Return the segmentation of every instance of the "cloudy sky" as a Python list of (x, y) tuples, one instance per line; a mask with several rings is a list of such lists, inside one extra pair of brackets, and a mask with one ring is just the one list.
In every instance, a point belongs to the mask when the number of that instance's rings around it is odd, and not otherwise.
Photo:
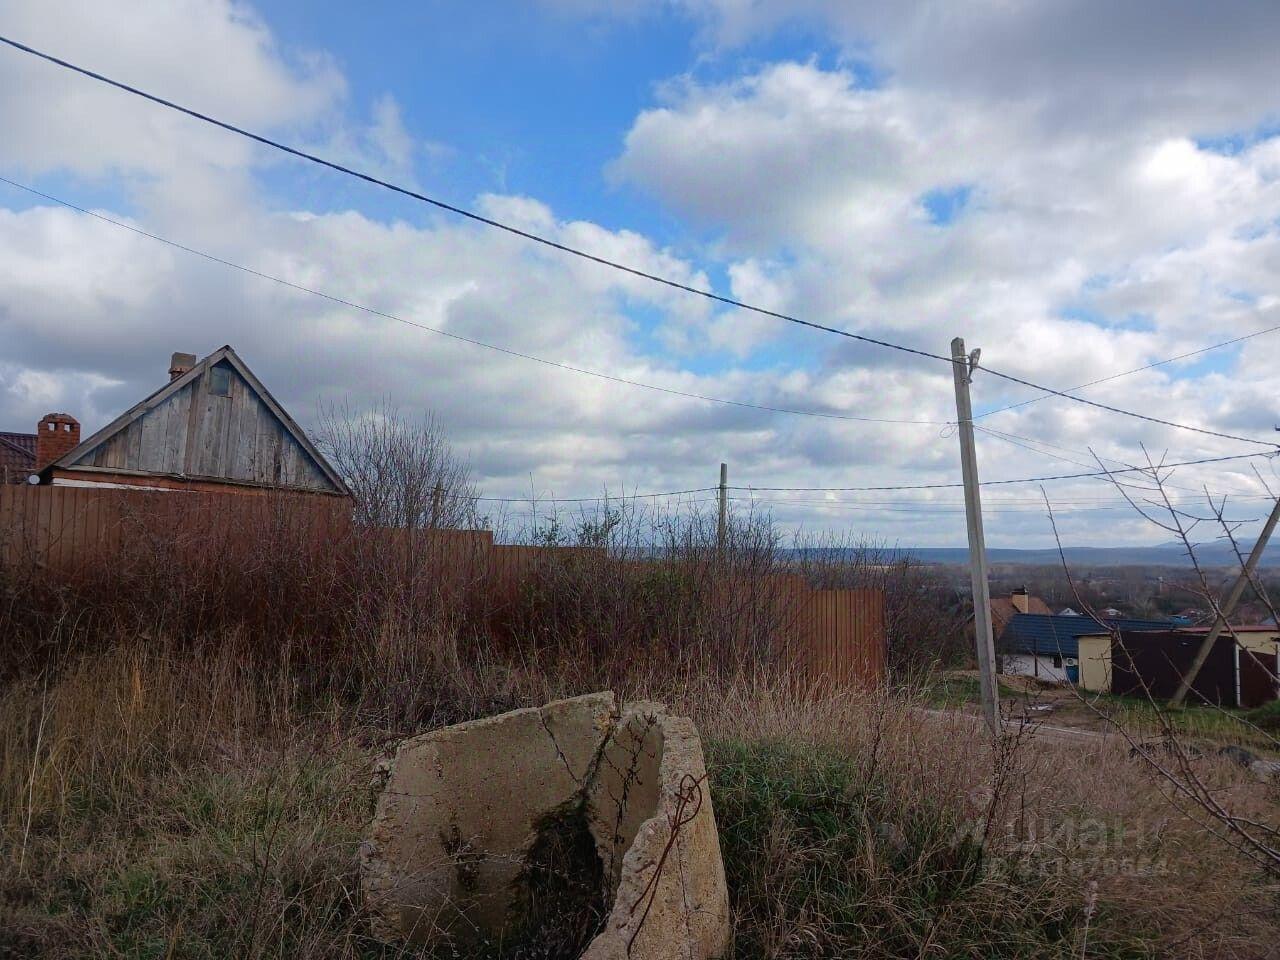
[[(1280, 4), (1173, 0), (918, 3), (754, 0), (377, 4), (0, 0), (0, 33), (168, 98), (534, 232), (696, 286), (836, 327), (943, 354), (958, 334), (994, 369), (1063, 389), (1280, 324)], [(709, 487), (727, 460), (732, 484), (759, 487), (851, 487), (955, 482), (959, 475), (950, 366), (738, 311), (569, 257), (279, 154), (6, 48), (0, 50), (0, 175), (169, 239), (409, 321), (542, 358), (681, 391), (828, 415), (788, 415), (679, 397), (559, 370), (366, 313), (216, 264), (0, 183), (0, 429), (31, 430), (42, 413), (65, 409), (93, 430), (164, 380), (169, 354), (232, 344), (305, 425), (328, 400), (362, 409), (385, 397), (410, 413), (435, 410), (489, 496), (571, 497)], [(1051, 397), (982, 418), (978, 457), (985, 480), (1088, 470), (1091, 449), (1117, 463), (1137, 463), (1147, 450), (1177, 460), (1255, 452), (1257, 445), (1178, 431)], [(1081, 396), (1179, 422), (1270, 441), (1280, 417), (1279, 332), (1085, 389)], [(887, 493), (765, 492), (755, 498), (786, 524), (937, 546), (965, 542), (958, 490)], [(1101, 481), (1052, 483), (1068, 542), (1102, 544), (1160, 541)], [(1040, 546), (1052, 539), (1034, 485), (987, 488), (989, 543)], [(1236, 496), (1236, 517), (1263, 511), (1251, 463), (1275, 482), (1275, 462), (1264, 459), (1177, 471), (1175, 496), (1190, 498), (1205, 485)], [(1041, 395), (978, 372), (973, 391), (978, 415)]]

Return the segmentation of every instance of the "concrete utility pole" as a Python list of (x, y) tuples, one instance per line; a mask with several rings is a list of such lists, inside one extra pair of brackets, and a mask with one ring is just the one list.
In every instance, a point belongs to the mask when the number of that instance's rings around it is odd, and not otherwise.
[(1169, 702), (1169, 707), (1174, 708), (1181, 706), (1226, 624), (1226, 620), (1234, 611), (1252, 577), (1254, 571), (1280, 518), (1280, 499), (1277, 499), (1253, 549), (1227, 598), (1219, 607), (1219, 611), (1214, 623), (1203, 641), (1188, 671), (1184, 674), (1174, 695)]
[(441, 483), (437, 482), (434, 486), (432, 494), (431, 505), (431, 514), (430, 526), (433, 531), (439, 526), (441, 512), (443, 492), (443, 488)]
[(726, 547), (727, 529), (727, 464), (722, 462), (720, 466), (720, 475), (718, 493), (718, 513), (717, 536), (717, 546), (719, 553), (723, 556)]
[(970, 357), (966, 352), (963, 338), (955, 338), (951, 343), (956, 398), (958, 434), (960, 441), (974, 609), (974, 625), (981, 694), (985, 719), (992, 733), (999, 734), (1000, 728), (998, 683), (995, 672), (995, 655), (991, 618), (989, 585), (969, 385), (980, 351), (976, 349)]

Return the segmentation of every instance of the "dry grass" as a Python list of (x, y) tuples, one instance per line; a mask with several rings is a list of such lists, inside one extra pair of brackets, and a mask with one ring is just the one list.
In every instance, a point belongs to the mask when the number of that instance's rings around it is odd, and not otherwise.
[[(721, 560), (705, 523), (643, 528), (644, 519), (610, 514), (583, 519), (573, 531), (534, 530), (543, 543), (596, 548), (559, 554), (521, 596), (500, 645), (466, 600), (431, 589), (439, 571), (427, 565), (385, 564), (355, 541), (318, 556), (284, 515), (245, 535), (202, 540), (186, 522), (172, 535), (139, 538), (94, 579), (58, 581), (37, 567), (0, 572), (0, 635), (11, 641), (0, 674), (0, 957), (348, 958), (402, 955), (367, 938), (355, 863), (370, 812), (369, 769), (392, 741), (412, 732), (611, 685), (622, 696), (661, 699), (694, 717), (704, 735), (734, 908), (740, 957), (1264, 957), (1280, 939), (1276, 888), (1170, 799), (1163, 785), (1115, 746), (986, 740), (970, 718), (937, 719), (909, 698), (798, 690), (765, 653), (780, 623), (721, 581), (794, 568), (767, 522), (740, 522)], [(1202, 772), (1241, 814), (1274, 818), (1274, 798), (1233, 769), (1205, 759)], [(923, 650), (940, 615), (897, 624), (904, 650)], [(829, 567), (809, 573), (827, 583), (862, 575)], [(903, 575), (903, 603), (927, 588)]]
[[(730, 843), (744, 817), (749, 845), (725, 860), (738, 868), (739, 938), (749, 936), (749, 956), (903, 956), (1271, 956), (1279, 923), (1275, 910), (1277, 887), (1222, 845), (1196, 819), (1173, 808), (1160, 783), (1118, 744), (1069, 744), (1012, 738), (994, 747), (971, 718), (926, 716), (903, 702), (851, 695), (799, 699), (769, 684), (736, 687), (701, 711), (701, 724), (720, 762), (717, 814)], [(1228, 792), (1241, 810), (1274, 811), (1274, 798), (1259, 784), (1243, 781), (1231, 766), (1206, 759), (1202, 773)], [(820, 885), (806, 882), (815, 870), (825, 877)]]
[[(695, 716), (706, 738), (742, 957), (893, 956), (1267, 956), (1279, 934), (1274, 891), (1190, 819), (1173, 810), (1143, 767), (1106, 748), (1011, 743), (996, 751), (965, 718), (937, 721), (898, 701), (848, 694), (799, 696), (791, 685), (760, 677), (719, 684), (685, 678), (636, 679), (632, 693), (661, 696)], [(368, 813), (367, 772), (389, 738), (404, 732), (376, 699), (313, 697), (281, 658), (276, 671), (242, 665), (230, 651), (180, 652), (129, 642), (86, 657), (52, 678), (11, 685), (0, 697), (0, 955), (64, 957), (365, 957), (394, 955), (365, 937), (354, 862)], [(450, 645), (437, 640), (411, 665), (431, 691), (428, 725), (585, 690), (595, 679), (564, 664), (460, 664)], [(1268, 802), (1256, 784), (1230, 786), (1241, 808)], [(1234, 772), (1215, 766), (1206, 773), (1229, 785)]]

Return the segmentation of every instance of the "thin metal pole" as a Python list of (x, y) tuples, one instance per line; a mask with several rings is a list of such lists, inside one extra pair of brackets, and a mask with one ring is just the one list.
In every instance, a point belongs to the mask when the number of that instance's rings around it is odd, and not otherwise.
[(1000, 732), (998, 687), (995, 672), (995, 657), (991, 618), (989, 585), (969, 387), (973, 365), (962, 338), (952, 340), (952, 355), (956, 397), (958, 434), (960, 441), (974, 609), (975, 642), (979, 671), (980, 688), (985, 719), (993, 735)]
[(1178, 688), (1168, 704), (1172, 709), (1182, 704), (1226, 624), (1226, 620), (1233, 612), (1251, 580), (1253, 573), (1265, 550), (1268, 542), (1280, 519), (1280, 499), (1277, 499), (1253, 549), (1226, 600), (1219, 605), (1214, 624), (1205, 637), (1190, 667), (1180, 680)]
[(720, 475), (718, 493), (718, 504), (717, 545), (719, 553), (723, 555), (726, 547), (727, 527), (727, 464), (722, 462), (720, 466)]

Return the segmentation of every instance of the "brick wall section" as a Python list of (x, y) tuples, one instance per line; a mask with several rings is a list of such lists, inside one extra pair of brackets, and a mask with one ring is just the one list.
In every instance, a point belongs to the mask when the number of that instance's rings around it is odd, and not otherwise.
[(80, 443), (80, 424), (76, 419), (65, 413), (51, 413), (44, 416), (39, 423), (37, 431), (37, 445), (35, 471), (39, 471), (49, 464), (60, 458)]

